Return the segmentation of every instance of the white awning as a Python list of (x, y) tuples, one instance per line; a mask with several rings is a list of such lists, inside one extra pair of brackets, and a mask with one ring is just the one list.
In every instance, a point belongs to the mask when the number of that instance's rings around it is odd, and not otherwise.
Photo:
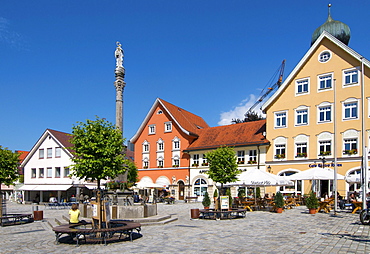
[(19, 190), (36, 191), (64, 191), (73, 186), (71, 185), (23, 185), (23, 186), (19, 188)]

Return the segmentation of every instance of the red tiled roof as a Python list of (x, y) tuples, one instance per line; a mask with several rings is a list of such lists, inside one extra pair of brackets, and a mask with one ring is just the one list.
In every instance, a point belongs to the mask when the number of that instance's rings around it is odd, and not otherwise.
[(17, 150), (16, 152), (20, 154), (19, 157), (21, 163), (24, 159), (25, 159), (29, 152), (30, 151), (21, 151)]
[(70, 134), (54, 130), (48, 129), (46, 130), (49, 131), (63, 146), (71, 152), (73, 152), (72, 148), (71, 150), (70, 148), (74, 146), (68, 141), (72, 138), (72, 134)]
[(190, 132), (198, 134), (199, 130), (205, 128), (209, 128), (209, 125), (205, 122), (203, 118), (172, 104), (162, 99), (158, 99), (174, 118), (179, 124), (181, 127)]
[(266, 120), (258, 120), (260, 121), (255, 121), (222, 126), (215, 127), (202, 129), (198, 132), (199, 138), (194, 141), (185, 151), (208, 149), (215, 148), (222, 146), (243, 146), (263, 144), (269, 144), (269, 142), (263, 135), (266, 129)]

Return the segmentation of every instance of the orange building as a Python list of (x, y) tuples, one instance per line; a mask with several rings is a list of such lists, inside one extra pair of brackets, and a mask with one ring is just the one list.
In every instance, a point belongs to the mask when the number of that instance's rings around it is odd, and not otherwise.
[(180, 200), (184, 199), (186, 193), (188, 193), (190, 172), (189, 164), (190, 158), (188, 154), (182, 152), (197, 138), (200, 130), (209, 126), (202, 118), (183, 109), (158, 98), (154, 103), (135, 135), (131, 138), (130, 142), (134, 144), (135, 148), (134, 156), (136, 165), (139, 171), (139, 178), (141, 183), (149, 185), (154, 183), (167, 187), (171, 190), (171, 194)]

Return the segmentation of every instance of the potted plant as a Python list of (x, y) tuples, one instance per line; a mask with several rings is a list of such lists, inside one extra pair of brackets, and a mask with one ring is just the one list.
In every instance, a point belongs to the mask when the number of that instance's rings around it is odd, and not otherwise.
[(217, 189), (215, 189), (213, 195), (215, 209), (218, 209), (217, 204), (218, 197), (218, 193)]
[(311, 214), (315, 214), (319, 206), (319, 202), (314, 192), (312, 190), (309, 195), (305, 200), (306, 207), (309, 209), (309, 213)]
[(210, 198), (209, 197), (208, 192), (205, 192), (204, 197), (202, 203), (204, 207), (204, 209), (209, 209), (211, 202)]
[(283, 196), (281, 192), (277, 192), (274, 198), (274, 200), (277, 214), (278, 213), (282, 213), (282, 212), (284, 205), (284, 201)]

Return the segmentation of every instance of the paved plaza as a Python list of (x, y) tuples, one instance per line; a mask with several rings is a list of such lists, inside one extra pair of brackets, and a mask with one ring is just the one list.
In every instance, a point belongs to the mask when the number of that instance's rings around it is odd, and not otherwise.
[[(110, 243), (106, 246), (102, 244), (81, 244), (78, 248), (73, 244), (63, 244), (55, 245), (55, 235), (46, 220), (68, 216), (68, 210), (44, 210), (43, 206), (39, 206), (44, 212), (44, 221), (37, 221), (27, 224), (4, 227), (0, 227), (0, 253), (112, 253), (247, 253), (370, 253), (370, 240), (369, 236), (370, 226), (360, 224), (359, 214), (352, 214), (348, 211), (341, 212), (337, 215), (321, 213), (313, 215), (308, 215), (306, 207), (302, 206), (287, 210), (280, 214), (262, 211), (248, 212), (246, 218), (231, 220), (190, 220), (190, 208), (202, 208), (201, 203), (177, 203), (172, 205), (158, 204), (158, 214), (170, 214), (179, 219), (166, 225), (142, 226), (142, 236), (136, 238), (133, 242), (125, 241)], [(8, 203), (7, 207), (8, 213), (23, 212), (32, 213), (32, 206)]]

